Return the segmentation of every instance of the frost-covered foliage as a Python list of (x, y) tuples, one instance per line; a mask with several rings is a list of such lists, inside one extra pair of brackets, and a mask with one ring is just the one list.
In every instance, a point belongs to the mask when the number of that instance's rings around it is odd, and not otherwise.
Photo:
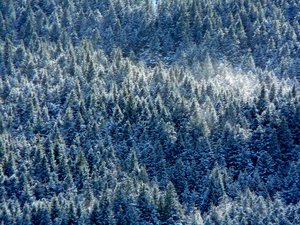
[(299, 80), (300, 69), (299, 50), (299, 4), (297, 0), (283, 1), (225, 1), (189, 0), (157, 1), (121, 0), (8, 0), (0, 2), (0, 224), (88, 224), (284, 224), (300, 224), (299, 212), (300, 190), (300, 123)]

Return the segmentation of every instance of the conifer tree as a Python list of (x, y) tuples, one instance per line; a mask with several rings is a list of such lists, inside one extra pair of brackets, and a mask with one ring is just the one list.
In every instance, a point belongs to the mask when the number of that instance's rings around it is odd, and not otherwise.
[(179, 222), (182, 218), (181, 216), (183, 213), (182, 209), (178, 201), (177, 193), (176, 192), (174, 187), (172, 183), (169, 183), (166, 188), (166, 192), (163, 201), (163, 205), (159, 212), (160, 214), (161, 220), (163, 224), (173, 224)]
[(154, 224), (158, 224), (160, 223), (158, 219), (158, 213), (152, 200), (148, 189), (144, 184), (141, 188), (139, 195), (137, 199), (137, 208), (138, 208), (141, 215), (140, 219), (140, 223), (143, 224), (145, 223), (146, 225), (147, 223)]
[(16, 171), (16, 168), (14, 156), (11, 151), (10, 153), (9, 151), (9, 154), (7, 158), (5, 160), (3, 164), (3, 170), (4, 174), (8, 177), (10, 177), (14, 175)]
[(277, 131), (278, 133), (278, 142), (280, 147), (282, 160), (285, 162), (293, 158), (293, 141), (291, 132), (288, 126), (287, 121), (283, 118), (281, 121), (279, 128)]
[(114, 214), (111, 207), (111, 204), (106, 192), (104, 192), (104, 196), (100, 199), (100, 203), (99, 204), (95, 204), (93, 207), (91, 215), (91, 223), (97, 225), (97, 224), (106, 225), (112, 225), (116, 224), (116, 222), (114, 218)]
[(7, 76), (11, 76), (14, 75), (14, 71), (13, 58), (13, 49), (11, 41), (7, 38), (5, 39), (5, 43), (3, 51), (3, 60), (4, 64), (5, 72)]

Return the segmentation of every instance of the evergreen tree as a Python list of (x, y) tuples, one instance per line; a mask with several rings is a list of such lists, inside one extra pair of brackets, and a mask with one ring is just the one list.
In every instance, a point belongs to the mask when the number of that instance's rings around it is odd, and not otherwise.
[(80, 190), (84, 187), (84, 183), (88, 180), (89, 176), (89, 171), (88, 164), (85, 157), (83, 152), (81, 151), (80, 151), (76, 159), (75, 164), (73, 175), (75, 182), (76, 185), (79, 190)]
[(3, 62), (5, 70), (5, 74), (8, 76), (10, 76), (14, 75), (14, 71), (13, 58), (13, 49), (11, 41), (7, 38), (6, 38), (4, 47), (3, 52)]
[(3, 171), (6, 176), (9, 177), (13, 176), (15, 174), (16, 170), (14, 155), (14, 154), (11, 153), (13, 152), (9, 152), (8, 158), (6, 158), (3, 164)]
[(214, 205), (216, 206), (221, 202), (225, 195), (224, 177), (223, 173), (218, 165), (216, 165), (209, 175), (206, 182), (207, 182), (206, 190), (203, 195), (204, 195), (203, 198), (201, 206), (202, 210), (206, 210)]
[(262, 114), (262, 113), (268, 106), (268, 96), (266, 88), (264, 84), (263, 84), (261, 88), (261, 90), (259, 98), (257, 104), (258, 113), (261, 114)]
[(183, 218), (182, 219), (183, 210), (178, 200), (177, 194), (174, 187), (172, 183), (169, 183), (166, 188), (166, 192), (164, 198), (162, 205), (163, 203), (163, 205), (159, 212), (162, 223), (163, 224), (172, 224), (180, 222)]
[(22, 223), (20, 224), (25, 225), (32, 225), (31, 212), (30, 206), (28, 204), (25, 204), (24, 208), (23, 206), (23, 214)]
[(79, 220), (78, 216), (77, 215), (76, 209), (73, 203), (71, 201), (71, 204), (69, 208), (68, 218), (67, 225), (74, 225), (78, 224)]
[(297, 145), (299, 145), (300, 142), (298, 136), (299, 138), (300, 132), (300, 106), (299, 102), (296, 106), (296, 109), (292, 124), (292, 134), (294, 138), (294, 143)]
[(4, 159), (5, 154), (6, 150), (5, 152), (5, 147), (3, 142), (0, 138), (0, 161), (1, 163)]
[(104, 196), (100, 199), (100, 203), (94, 205), (90, 216), (91, 224), (100, 225), (112, 225), (116, 224), (116, 222), (114, 218), (114, 213), (112, 210), (110, 201), (108, 196), (106, 192), (104, 192)]
[(37, 180), (43, 183), (46, 183), (50, 181), (50, 172), (49, 167), (46, 156), (44, 154), (41, 149), (37, 149), (36, 156), (36, 162), (34, 170), (34, 174)]
[(293, 159), (293, 141), (291, 132), (288, 126), (287, 121), (283, 118), (277, 131), (278, 136), (278, 140), (280, 148), (282, 160), (285, 162), (286, 162), (289, 160)]
[(141, 188), (139, 195), (137, 199), (137, 208), (138, 208), (141, 215), (140, 220), (140, 224), (160, 224), (160, 222), (158, 218), (158, 213), (152, 200), (149, 191), (145, 185), (144, 184)]
[(6, 26), (4, 18), (2, 12), (0, 12), (0, 37), (3, 41), (5, 39), (6, 31)]
[(61, 208), (58, 201), (57, 197), (55, 196), (52, 200), (50, 208), (50, 212), (52, 221), (55, 223), (60, 220), (61, 212)]
[(32, 224), (37, 225), (52, 225), (52, 222), (49, 210), (47, 206), (42, 203), (39, 204), (35, 206), (34, 207), (32, 211)]

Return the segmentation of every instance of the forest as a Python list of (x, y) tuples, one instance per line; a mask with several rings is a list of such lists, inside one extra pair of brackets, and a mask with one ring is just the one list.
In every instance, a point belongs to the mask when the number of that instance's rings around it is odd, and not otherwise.
[(87, 0), (0, 0), (0, 225), (268, 225), (300, 225), (300, 0)]

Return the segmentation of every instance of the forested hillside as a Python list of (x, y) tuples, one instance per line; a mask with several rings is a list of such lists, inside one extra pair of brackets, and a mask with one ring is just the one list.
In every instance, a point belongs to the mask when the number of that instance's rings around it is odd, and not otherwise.
[(0, 225), (156, 225), (283, 224), (300, 224), (300, 0), (143, 0), (0, 0)]

